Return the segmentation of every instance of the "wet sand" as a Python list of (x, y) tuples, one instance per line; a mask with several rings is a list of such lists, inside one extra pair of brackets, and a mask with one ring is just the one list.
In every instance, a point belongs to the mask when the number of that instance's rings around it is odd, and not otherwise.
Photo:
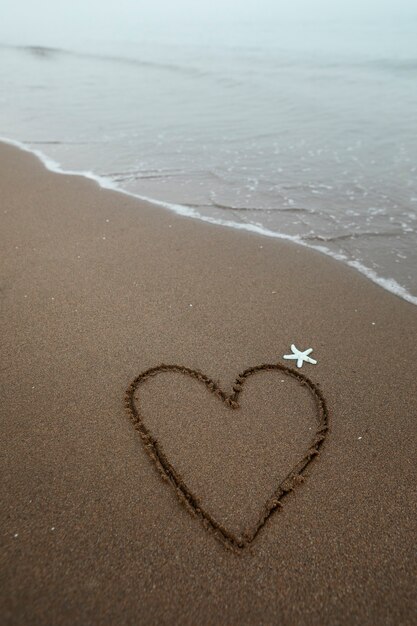
[[(2, 393), (1, 410), (1, 612), (3, 624), (290, 624), (412, 624), (416, 609), (415, 564), (416, 499), (415, 434), (417, 365), (413, 350), (417, 337), (416, 308), (385, 291), (342, 264), (302, 247), (183, 218), (100, 187), (80, 177), (51, 174), (36, 158), (4, 144), (0, 149), (1, 239), (1, 345)], [(294, 362), (282, 360), (293, 342), (302, 350), (312, 346), (317, 365), (305, 364), (300, 371), (319, 389), (329, 414), (329, 428), (319, 454), (307, 467), (303, 477), (244, 549), (230, 549), (178, 497), (170, 481), (163, 481), (125, 407), (126, 388), (145, 370), (166, 363), (201, 371), (228, 395), (239, 373), (262, 364), (279, 364), (296, 370)], [(135, 398), (152, 437), (196, 497), (203, 512), (216, 517), (236, 538), (254, 526), (259, 512), (309, 446), (318, 424), (317, 408), (306, 387), (284, 373), (269, 370), (245, 380), (236, 410), (206, 388), (206, 384), (177, 372), (164, 372), (143, 384), (143, 394)]]

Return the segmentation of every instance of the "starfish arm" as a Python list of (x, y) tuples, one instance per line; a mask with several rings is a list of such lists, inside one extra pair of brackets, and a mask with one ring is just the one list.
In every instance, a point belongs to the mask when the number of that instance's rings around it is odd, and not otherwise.
[(288, 355), (284, 355), (283, 358), (288, 360), (292, 359), (297, 361), (296, 366), (301, 369), (303, 362), (307, 362), (313, 364), (317, 364), (316, 360), (308, 356), (313, 350), (311, 347), (303, 351), (298, 350), (294, 344), (291, 344), (291, 349), (293, 354)]

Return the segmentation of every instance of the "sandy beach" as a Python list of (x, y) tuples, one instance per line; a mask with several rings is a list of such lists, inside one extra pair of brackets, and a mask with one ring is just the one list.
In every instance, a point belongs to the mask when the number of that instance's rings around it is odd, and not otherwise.
[[(33, 156), (3, 143), (0, 148), (1, 248), (1, 476), (1, 569), (0, 612), (3, 625), (147, 624), (279, 625), (413, 625), (417, 608), (415, 588), (416, 472), (415, 424), (417, 412), (416, 307), (383, 290), (347, 266), (301, 246), (188, 219), (112, 191), (82, 177), (52, 174)], [(204, 373), (203, 380), (177, 371), (163, 371), (131, 389), (131, 399), (146, 424), (149, 441), (140, 436), (125, 405), (128, 386), (144, 372), (165, 363)], [(286, 477), (311, 450), (317, 434), (323, 436), (289, 495), (276, 496)], [(303, 350), (312, 347), (316, 365), (284, 360), (292, 344)], [(227, 546), (207, 524), (209, 515), (245, 546)], [(265, 364), (279, 364), (307, 377), (307, 383), (278, 368), (235, 379), (247, 370)], [(274, 493), (279, 502), (254, 537), (250, 534)], [(173, 486), (182, 480), (197, 501), (185, 507)], [(155, 450), (163, 451), (170, 468), (155, 467)], [(238, 408), (225, 402), (238, 391)]]

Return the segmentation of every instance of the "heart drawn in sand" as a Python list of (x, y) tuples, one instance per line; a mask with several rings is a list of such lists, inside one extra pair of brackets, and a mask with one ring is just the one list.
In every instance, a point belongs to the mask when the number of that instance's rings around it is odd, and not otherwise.
[[(135, 428), (139, 433), (146, 450), (164, 479), (168, 480), (178, 497), (192, 513), (201, 519), (207, 529), (211, 530), (226, 547), (239, 550), (244, 548), (252, 542), (266, 522), (276, 510), (280, 508), (282, 499), (302, 481), (304, 472), (318, 454), (327, 436), (329, 419), (326, 402), (318, 386), (300, 372), (279, 364), (264, 364), (246, 369), (235, 380), (232, 393), (228, 394), (222, 390), (218, 384), (201, 372), (183, 366), (163, 364), (140, 373), (130, 385), (126, 394), (126, 407)], [(210, 512), (193, 492), (167, 457), (160, 443), (147, 426), (138, 403), (139, 388), (149, 379), (163, 373), (175, 373), (190, 377), (206, 387), (208, 391), (219, 399), (229, 410), (240, 410), (239, 397), (246, 381), (256, 373), (273, 372), (289, 377), (308, 390), (314, 401), (315, 409), (315, 432), (301, 457), (287, 472), (284, 479), (279, 482), (264, 503), (255, 522), (243, 533), (235, 533)]]

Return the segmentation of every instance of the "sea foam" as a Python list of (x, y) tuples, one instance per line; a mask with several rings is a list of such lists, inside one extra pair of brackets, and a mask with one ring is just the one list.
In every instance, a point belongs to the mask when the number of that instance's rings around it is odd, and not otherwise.
[(20, 141), (0, 136), (0, 141), (16, 147), (37, 157), (49, 171), (60, 174), (83, 177), (94, 181), (102, 188), (112, 190), (169, 210), (179, 215), (212, 224), (249, 232), (268, 237), (290, 241), (298, 245), (317, 251), (345, 264), (361, 273), (374, 283), (412, 304), (417, 305), (417, 296), (412, 295), (408, 290), (392, 278), (380, 276), (376, 272), (359, 261), (350, 259), (344, 254), (334, 252), (325, 246), (308, 243), (299, 236), (277, 232), (258, 224), (244, 223), (214, 217), (201, 214), (195, 208), (184, 205), (159, 200), (125, 190), (112, 180), (89, 171), (82, 171), (65, 169), (55, 160), (51, 158), (39, 149), (35, 149)]

